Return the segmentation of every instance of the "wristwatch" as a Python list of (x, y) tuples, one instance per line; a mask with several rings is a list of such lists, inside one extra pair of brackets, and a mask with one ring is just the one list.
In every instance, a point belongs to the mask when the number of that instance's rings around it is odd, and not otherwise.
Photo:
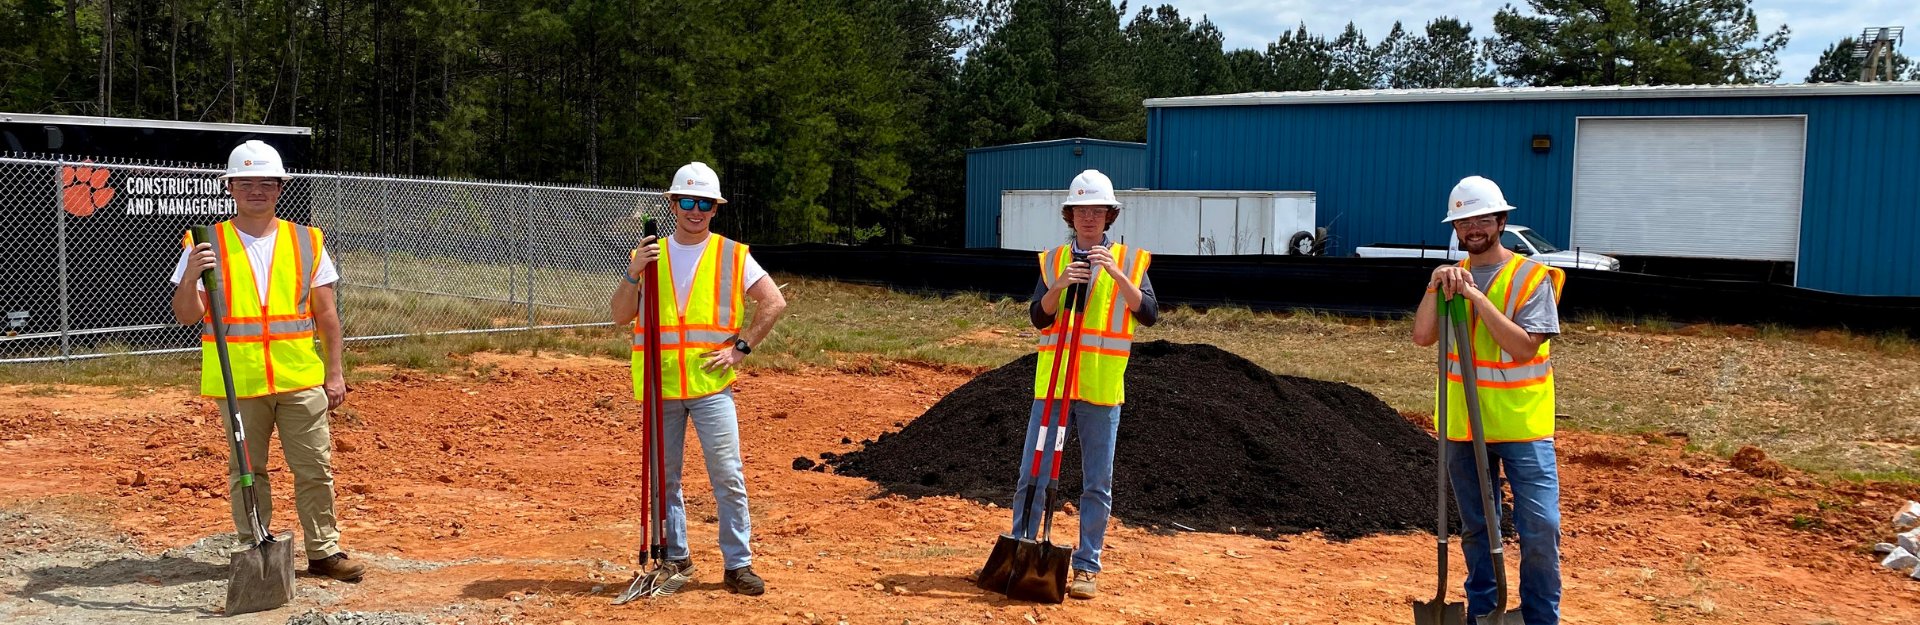
[(733, 345), (736, 351), (744, 355), (747, 355), (751, 353), (752, 349), (750, 344), (742, 338), (736, 338)]

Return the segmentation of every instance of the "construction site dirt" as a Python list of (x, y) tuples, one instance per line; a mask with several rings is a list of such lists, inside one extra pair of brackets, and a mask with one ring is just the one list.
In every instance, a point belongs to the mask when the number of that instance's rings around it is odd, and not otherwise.
[[(1415, 502), (1405, 531), (1384, 524), (1338, 535), (1151, 531), (1151, 522), (1115, 515), (1097, 599), (1036, 607), (977, 590), (966, 579), (1010, 520), (1005, 505), (948, 495), (907, 499), (865, 479), (824, 471), (795, 471), (794, 458), (853, 452), (861, 442), (899, 431), (978, 372), (900, 363), (879, 374), (819, 369), (749, 371), (739, 379), (740, 421), (752, 507), (756, 569), (770, 585), (764, 597), (729, 595), (720, 583), (712, 498), (699, 462), (687, 464), (690, 535), (699, 578), (674, 597), (615, 607), (608, 604), (634, 573), (639, 457), (627, 364), (602, 358), (480, 355), (446, 372), (394, 371), (383, 380), (360, 383), (333, 422), (342, 546), (371, 569), (359, 585), (301, 576), (293, 606), (225, 620), (237, 623), (410, 623), (1222, 623), (1404, 623), (1412, 600), (1432, 596), (1433, 542)], [(1918, 494), (1911, 485), (1815, 480), (1789, 470), (1750, 474), (1709, 453), (1686, 451), (1682, 432), (1628, 436), (1565, 432), (1557, 439), (1563, 485), (1566, 623), (1920, 623), (1920, 585), (1876, 565), (1871, 550), (1896, 507)], [(223, 488), (224, 450), (213, 403), (180, 390), (0, 386), (0, 623), (185, 623), (217, 615), (222, 535), (233, 531)], [(290, 477), (276, 449), (271, 460), (278, 529), (293, 529)], [(1432, 481), (1415, 470), (1412, 485), (1368, 484), (1417, 492)], [(1058, 518), (1070, 534), (1078, 517)]]

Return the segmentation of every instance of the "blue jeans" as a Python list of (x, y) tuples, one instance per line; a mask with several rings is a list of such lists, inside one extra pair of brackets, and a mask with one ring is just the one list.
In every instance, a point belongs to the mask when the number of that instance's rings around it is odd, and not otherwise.
[[(1554, 443), (1551, 438), (1537, 441), (1487, 444), (1490, 480), (1496, 504), (1501, 501), (1500, 488), (1503, 477), (1511, 485), (1516, 528), (1520, 545), (1519, 592), (1520, 606), (1526, 625), (1558, 625), (1562, 585), (1559, 567), (1560, 526), (1559, 489)], [(1496, 599), (1491, 556), (1488, 549), (1488, 532), (1471, 442), (1450, 442), (1448, 449), (1450, 478), (1462, 518), (1462, 545), (1469, 573), (1465, 584), (1469, 616), (1480, 616), (1492, 611)], [(1499, 509), (1493, 513), (1498, 523)]]
[(736, 411), (732, 389), (717, 394), (686, 400), (666, 400), (662, 402), (664, 416), (665, 498), (668, 515), (666, 531), (667, 557), (676, 560), (690, 558), (687, 541), (685, 505), (682, 493), (682, 479), (687, 423), (691, 421), (704, 451), (705, 465), (716, 503), (718, 522), (718, 539), (726, 570), (732, 570), (751, 565), (752, 555), (750, 546), (751, 524), (743, 472)]
[[(1105, 406), (1073, 400), (1068, 426), (1075, 429), (1081, 446), (1083, 487), (1079, 508), (1079, 544), (1073, 555), (1072, 569), (1101, 572), (1100, 557), (1112, 504), (1112, 478), (1115, 444), (1120, 415), (1120, 406)], [(1035, 486), (1035, 479), (1031, 476), (1036, 438), (1039, 434), (1044, 400), (1035, 400), (1025, 438), (1020, 473), (1012, 506), (1014, 510), (1013, 534), (1020, 537), (1038, 537), (1045, 508), (1045, 488), (1051, 481), (1052, 453), (1050, 444), (1038, 480), (1039, 491), (1035, 492), (1031, 507), (1025, 506), (1027, 495)], [(1057, 424), (1059, 405), (1056, 399), (1051, 420)], [(1057, 435), (1057, 428), (1048, 428)]]

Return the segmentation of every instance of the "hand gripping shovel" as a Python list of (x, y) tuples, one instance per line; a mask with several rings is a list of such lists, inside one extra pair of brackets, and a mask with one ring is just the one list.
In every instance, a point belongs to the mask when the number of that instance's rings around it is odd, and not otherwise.
[(1449, 315), (1463, 379), (1464, 401), (1467, 408), (1484, 517), (1487, 528), (1489, 549), (1496, 588), (1496, 602), (1492, 612), (1475, 618), (1475, 625), (1525, 625), (1521, 613), (1508, 611), (1503, 538), (1498, 513), (1499, 494), (1492, 486), (1480, 405), (1477, 400), (1477, 364), (1473, 358), (1472, 337), (1472, 323), (1465, 297), (1454, 297), (1449, 302)]
[[(641, 571), (627, 589), (613, 601), (613, 605), (623, 605), (641, 597), (661, 597), (671, 595), (691, 579), (689, 573), (667, 566), (666, 549), (667, 510), (664, 501), (664, 431), (660, 367), (661, 344), (659, 338), (658, 284), (655, 271), (650, 267), (643, 276), (638, 305), (643, 333), (643, 351), (642, 366), (646, 367), (642, 382), (643, 424), (642, 518), (641, 531), (645, 543), (639, 551), (638, 560)], [(644, 235), (657, 242), (659, 237), (657, 222), (649, 216), (644, 221)]]
[(1413, 605), (1415, 625), (1465, 625), (1465, 604), (1446, 602), (1448, 586), (1448, 553), (1449, 535), (1447, 519), (1449, 488), (1448, 443), (1448, 379), (1451, 324), (1448, 320), (1449, 307), (1444, 303), (1438, 307), (1440, 330), (1438, 337), (1437, 437), (1438, 443), (1437, 468), (1437, 515), (1438, 589), (1433, 601), (1416, 601)]
[[(1050, 483), (1048, 498), (1047, 535), (1043, 543), (1024, 537), (1025, 529), (1017, 528), (1024, 535), (1000, 534), (976, 584), (981, 589), (1005, 594), (1016, 599), (1014, 585), (1016, 579), (1026, 580), (1040, 591), (1049, 586), (1032, 579), (1035, 573), (1055, 564), (1043, 556), (1051, 549), (1050, 536), (1052, 501), (1055, 491)], [(1079, 350), (1068, 348), (1078, 344), (1078, 334), (1085, 315), (1075, 313), (1074, 308), (1083, 308), (1085, 285), (1069, 285), (1065, 295), (1064, 317), (1057, 321), (1065, 331), (1057, 333), (1054, 363), (1049, 375), (1049, 385), (1042, 409), (1042, 427), (1037, 436), (1030, 476), (1032, 485), (1022, 505), (1024, 510), (1030, 510), (1039, 481), (1044, 449), (1049, 438), (1054, 399), (1058, 396), (1062, 398), (1062, 420), (1071, 394), (1071, 379), (1065, 380), (1065, 384), (1057, 384), (1064, 364), (1070, 376), (1073, 370), (1071, 362)], [(1060, 568), (1054, 603), (1062, 601), (1067, 573), (1066, 568)], [(1064, 550), (1067, 554), (1057, 565), (1069, 564), (1071, 550)], [(1064, 441), (1064, 426), (1060, 431), (1060, 441)], [(1057, 463), (1054, 474), (1057, 480)]]
[[(202, 273), (201, 279), (206, 289), (217, 356), (225, 386), (228, 418), (232, 433), (231, 458), (239, 463), (241, 492), (254, 545), (230, 554), (230, 577), (224, 613), (230, 616), (273, 609), (289, 603), (293, 593), (294, 571), (291, 532), (273, 536), (260, 520), (251, 464), (241, 419), (226, 337), (226, 313), (219, 272), (212, 267)], [(208, 226), (192, 226), (190, 235), (195, 245), (212, 241)]]

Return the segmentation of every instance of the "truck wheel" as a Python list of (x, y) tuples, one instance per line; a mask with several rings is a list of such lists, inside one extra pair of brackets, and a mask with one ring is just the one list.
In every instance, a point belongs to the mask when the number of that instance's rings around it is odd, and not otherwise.
[(1287, 255), (1309, 255), (1314, 253), (1315, 245), (1315, 240), (1312, 234), (1305, 231), (1301, 231), (1294, 234), (1290, 239), (1287, 246)]

